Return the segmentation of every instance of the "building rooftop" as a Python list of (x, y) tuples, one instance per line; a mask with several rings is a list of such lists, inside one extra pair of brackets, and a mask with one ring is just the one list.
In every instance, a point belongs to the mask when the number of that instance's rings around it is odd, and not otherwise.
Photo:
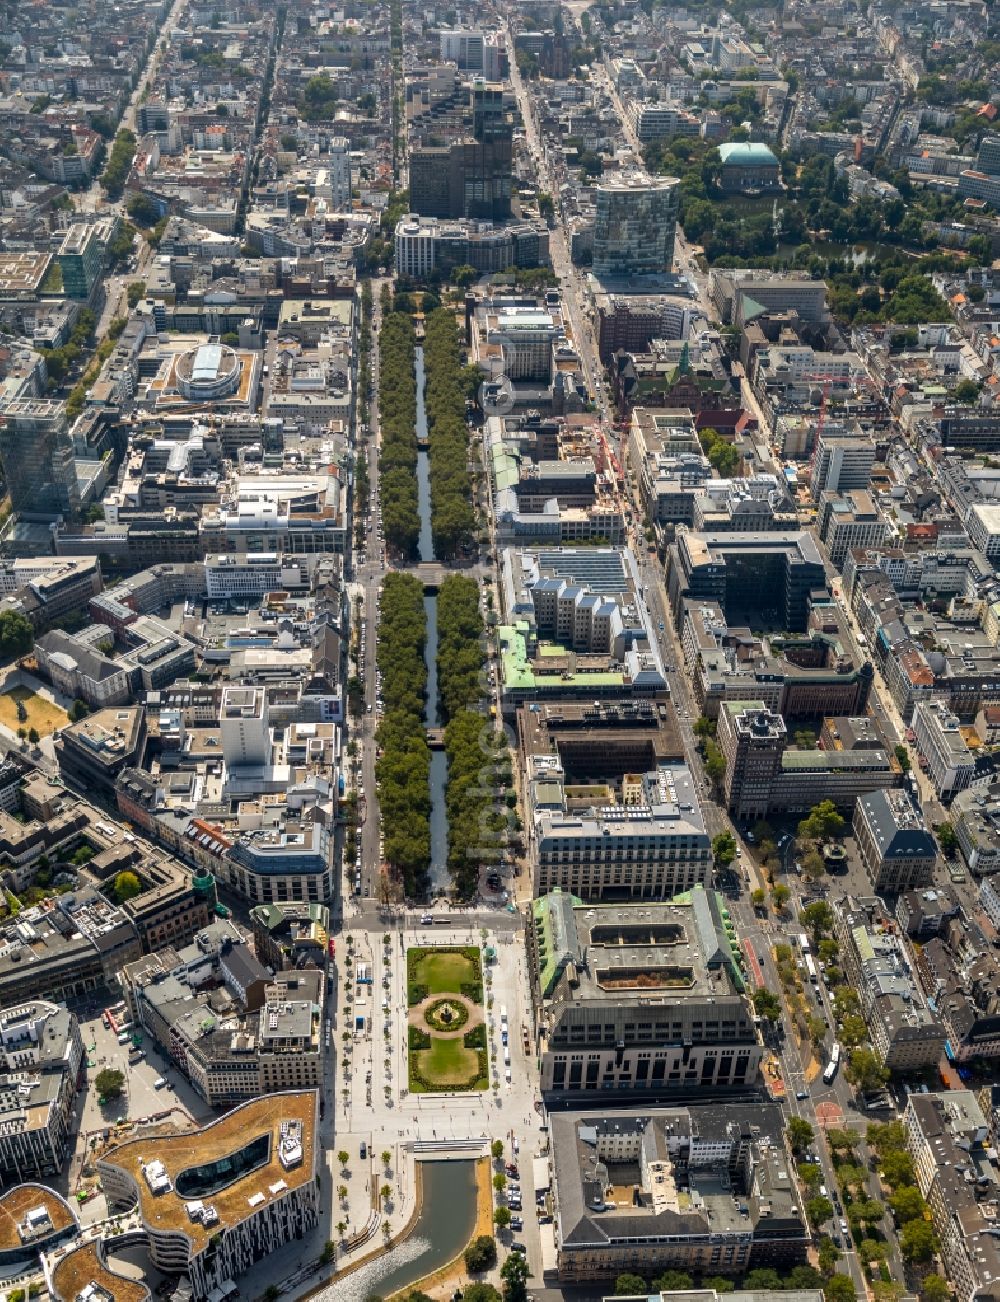
[(772, 151), (766, 144), (759, 142), (729, 142), (721, 144), (718, 148), (723, 165), (759, 166), (764, 165), (778, 165), (778, 160)]
[[(781, 1135), (781, 1112), (775, 1105), (718, 1104), (710, 1108), (616, 1109), (610, 1112), (557, 1112), (550, 1115), (553, 1160), (558, 1196), (560, 1239), (563, 1249), (640, 1241), (646, 1243), (670, 1236), (750, 1235), (764, 1219), (771, 1231), (807, 1234)], [(731, 1162), (736, 1152), (748, 1149), (753, 1153), (751, 1190), (741, 1191)]]
[(936, 845), (919, 809), (905, 789), (886, 789), (873, 792), (859, 797), (858, 803), (872, 830), (873, 837), (882, 857), (886, 859), (910, 858), (916, 856), (926, 856), (932, 859), (936, 856)]
[[(50, 1233), (56, 1233), (76, 1224), (76, 1216), (68, 1203), (56, 1192), (40, 1184), (27, 1183), (14, 1186), (0, 1197), (0, 1253), (31, 1245), (32, 1241), (42, 1241)], [(25, 1235), (26, 1218), (37, 1209), (45, 1214)]]
[[(141, 1217), (153, 1229), (183, 1232), (191, 1242), (193, 1251), (201, 1251), (213, 1233), (246, 1220), (262, 1201), (314, 1179), (318, 1118), (318, 1093), (312, 1090), (273, 1094), (241, 1105), (223, 1117), (200, 1128), (129, 1141), (109, 1151), (100, 1161), (125, 1171), (138, 1187)], [(188, 1212), (189, 1201), (208, 1198), (219, 1219), (208, 1227)], [(240, 1153), (248, 1164), (246, 1173), (233, 1178), (233, 1166), (212, 1176), (210, 1165)], [(298, 1138), (298, 1153), (288, 1147), (283, 1131), (290, 1123)]]
[(62, 1257), (51, 1272), (51, 1282), (54, 1296), (62, 1302), (101, 1302), (101, 1293), (93, 1294), (90, 1286), (95, 1285), (115, 1302), (148, 1302), (152, 1295), (148, 1287), (139, 1280), (129, 1278), (112, 1271), (103, 1261), (96, 1240), (81, 1244)]
[(532, 903), (540, 991), (543, 998), (594, 999), (617, 1003), (629, 993), (641, 995), (645, 1004), (664, 999), (673, 1004), (684, 998), (740, 995), (745, 990), (739, 941), (722, 897), (699, 887), (668, 902), (620, 903), (604, 906), (589, 905), (557, 888)]

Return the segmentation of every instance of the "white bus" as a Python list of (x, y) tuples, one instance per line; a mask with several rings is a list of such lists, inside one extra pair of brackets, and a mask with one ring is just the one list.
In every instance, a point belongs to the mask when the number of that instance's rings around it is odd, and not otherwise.
[(831, 1084), (835, 1077), (839, 1067), (841, 1052), (840, 1046), (838, 1042), (834, 1042), (830, 1059), (823, 1073), (823, 1080), (825, 1084)]

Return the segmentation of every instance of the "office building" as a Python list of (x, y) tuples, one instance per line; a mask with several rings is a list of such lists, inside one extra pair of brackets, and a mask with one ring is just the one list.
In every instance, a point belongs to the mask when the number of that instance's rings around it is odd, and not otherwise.
[(927, 762), (927, 770), (940, 799), (947, 800), (971, 784), (975, 771), (975, 761), (963, 736), (959, 720), (941, 700), (918, 702), (913, 715), (913, 729), (917, 748)]
[(811, 471), (810, 488), (814, 500), (818, 501), (824, 491), (844, 495), (849, 490), (868, 490), (875, 458), (875, 444), (871, 438), (843, 436), (837, 429), (825, 429), (818, 437)]
[(994, 563), (1000, 558), (1000, 505), (978, 502), (972, 505), (965, 517), (965, 524), (971, 544)]
[(887, 751), (881, 738), (870, 739), (864, 731), (850, 728), (851, 721), (835, 721), (836, 731), (843, 737), (850, 732), (855, 732), (855, 744), (832, 749), (801, 749), (792, 745), (782, 716), (768, 709), (761, 700), (728, 700), (721, 703), (718, 716), (718, 742), (726, 763), (723, 786), (726, 805), (733, 817), (751, 823), (768, 816), (772, 811), (805, 812), (827, 798), (840, 808), (850, 811), (858, 797), (878, 789), (895, 786), (901, 777), (898, 763)]
[(268, 763), (272, 751), (266, 695), (262, 688), (227, 686), (223, 692), (220, 714), (220, 725), (223, 755), (227, 766), (262, 766)]
[(952, 1090), (940, 1093), (910, 1092), (904, 1116), (908, 1150), (912, 1158), (918, 1187), (928, 1203), (947, 1275), (961, 1302), (996, 1302), (1000, 1292), (1000, 1245), (996, 1233), (996, 1200), (1000, 1190), (1000, 1167), (991, 1139), (989, 1122), (972, 1090)]
[(39, 999), (31, 999), (0, 1010), (0, 1174), (8, 1184), (54, 1177), (63, 1170), (75, 1118), (74, 1113), (78, 1078), (83, 1059), (83, 1043), (77, 1020), (65, 1007)]
[(711, 270), (709, 282), (711, 294), (719, 310), (723, 323), (742, 326), (763, 310), (771, 312), (795, 311), (802, 321), (819, 323), (827, 318), (825, 282), (795, 274), (777, 274), (769, 270), (753, 268), (716, 269)]
[(76, 515), (80, 506), (80, 494), (77, 478), (73, 443), (69, 435), (65, 404), (59, 401), (33, 398), (15, 400), (0, 406), (0, 461), (14, 513), (27, 519), (33, 516)]
[(745, 622), (756, 628), (769, 624), (788, 631), (800, 631), (806, 628), (812, 594), (826, 592), (825, 568), (814, 537), (806, 531), (777, 531), (761, 533), (727, 532), (700, 534), (682, 528), (667, 554), (667, 585), (669, 600), (679, 628), (685, 601), (707, 599), (720, 605), (729, 623)]
[(679, 199), (679, 181), (673, 178), (651, 178), (644, 174), (631, 174), (614, 181), (603, 182), (595, 188), (595, 211), (593, 271), (596, 276), (609, 278), (664, 275), (672, 270), (675, 233)]
[(456, 137), (441, 144), (428, 142), (436, 138), (433, 123), (426, 140), (415, 139), (409, 153), (410, 203), (413, 211), (419, 215), (443, 218), (473, 218), (501, 221), (511, 216), (513, 127), (509, 113), (504, 109), (502, 86), (477, 79), (470, 88), (468, 104)]
[(850, 550), (859, 547), (874, 547), (883, 544), (888, 531), (888, 525), (870, 494), (859, 489), (849, 489), (843, 492), (824, 490), (819, 496), (817, 530), (821, 541), (825, 543), (832, 564), (840, 571)]
[(329, 140), (326, 154), (323, 159), (323, 166), (316, 174), (314, 190), (317, 198), (324, 199), (334, 212), (350, 212), (352, 203), (351, 141), (345, 136), (335, 136)]
[(452, 29), (439, 32), (440, 46), (440, 57), (442, 62), (454, 62), (460, 71), (483, 72), (484, 33), (477, 29)]
[(88, 299), (102, 268), (104, 252), (103, 227), (98, 223), (77, 222), (70, 225), (59, 247), (57, 258), (62, 274), (64, 291), (67, 297), (74, 299)]
[(603, 364), (609, 366), (616, 351), (623, 350), (633, 354), (646, 352), (654, 340), (687, 340), (697, 311), (688, 299), (649, 295), (627, 296), (602, 293), (596, 296), (599, 355)]
[(318, 903), (274, 903), (256, 906), (249, 912), (253, 931), (254, 951), (259, 961), (276, 972), (312, 967), (325, 969), (330, 941), (330, 919), (328, 906)]
[(936, 844), (919, 808), (907, 789), (876, 790), (859, 798), (855, 807), (853, 826), (860, 856), (874, 891), (880, 894), (895, 895), (931, 884), (936, 856)]
[(668, 899), (707, 880), (711, 869), (711, 846), (691, 774), (685, 763), (663, 764), (649, 773), (624, 775), (619, 781), (568, 782), (557, 756), (533, 756), (527, 772), (529, 861), (534, 864), (535, 894), (542, 894), (557, 887), (588, 900)]
[(108, 1206), (120, 1212), (135, 1209), (146, 1234), (149, 1254), (154, 1266), (166, 1275), (186, 1275), (194, 1302), (202, 1302), (221, 1287), (247, 1273), (257, 1261), (310, 1231), (318, 1222), (319, 1093), (315, 1090), (284, 1092), (248, 1102), (205, 1126), (159, 1135), (152, 1147), (146, 1137), (136, 1137), (106, 1151), (97, 1164)]
[(632, 1095), (672, 1092), (684, 1097), (710, 1090), (745, 1089), (757, 1080), (763, 1050), (747, 996), (741, 949), (722, 896), (700, 886), (664, 903), (590, 905), (558, 888), (534, 901), (528, 939), (542, 1092), (549, 1098), (585, 1091), (590, 1097), (620, 1101)]
[(0, 1266), (5, 1268), (38, 1269), (41, 1256), (77, 1234), (79, 1230), (76, 1212), (62, 1196), (41, 1184), (25, 1182), (13, 1185), (0, 1198)]
[(783, 1141), (783, 1118), (777, 1105), (718, 1104), (710, 1107), (555, 1111), (549, 1115), (556, 1222), (556, 1268), (560, 1285), (594, 1285), (631, 1272), (650, 1279), (672, 1268), (699, 1275), (741, 1275), (757, 1266), (786, 1267), (803, 1260), (811, 1238)]
[(877, 900), (857, 901), (849, 897), (837, 902), (835, 928), (847, 982), (859, 994), (861, 1010), (869, 1030), (872, 1048), (887, 1069), (896, 1072), (919, 1071), (936, 1066), (944, 1053), (946, 1029), (928, 1007), (911, 966), (909, 954), (896, 925)]
[(461, 220), (445, 221), (412, 213), (399, 220), (394, 235), (396, 269), (399, 274), (425, 279), (435, 270), (445, 271), (464, 264), (483, 272), (501, 271), (513, 267), (534, 267), (547, 263), (549, 256), (548, 229), (540, 223), (510, 222), (498, 226), (493, 223)]

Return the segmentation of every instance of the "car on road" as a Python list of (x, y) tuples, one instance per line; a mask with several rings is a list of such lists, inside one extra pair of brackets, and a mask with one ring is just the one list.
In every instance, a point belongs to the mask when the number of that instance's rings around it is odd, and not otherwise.
[(808, 1091), (802, 1090), (796, 1092), (796, 1099), (800, 1101), (806, 1100), (809, 1096)]
[(523, 1218), (516, 1216), (512, 1216), (510, 1223), (510, 1227), (513, 1232), (523, 1232)]
[(514, 1241), (511, 1245), (511, 1252), (520, 1254), (526, 1256), (527, 1254), (526, 1246), (522, 1243), (518, 1241)]

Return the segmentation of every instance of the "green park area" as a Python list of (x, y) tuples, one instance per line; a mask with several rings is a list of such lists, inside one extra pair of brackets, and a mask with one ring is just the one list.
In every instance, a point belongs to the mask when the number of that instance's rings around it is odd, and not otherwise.
[(408, 1083), (411, 1093), (485, 1090), (488, 1085), (489, 1066), (483, 1010), (482, 960), (478, 947), (438, 948), (416, 947), (407, 951), (408, 1042)]

